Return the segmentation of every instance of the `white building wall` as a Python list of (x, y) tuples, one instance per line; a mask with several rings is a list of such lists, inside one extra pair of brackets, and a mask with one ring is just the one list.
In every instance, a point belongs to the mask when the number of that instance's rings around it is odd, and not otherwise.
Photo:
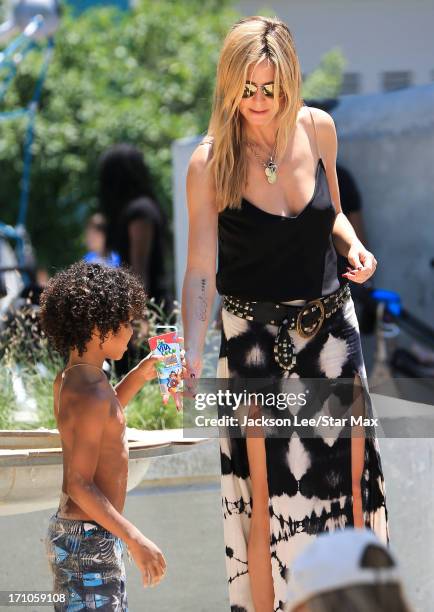
[(361, 93), (372, 93), (382, 91), (382, 72), (408, 70), (412, 72), (412, 85), (427, 84), (433, 80), (432, 73), (434, 66), (434, 0), (274, 0), (268, 3), (257, 0), (240, 0), (234, 5), (243, 15), (263, 14), (266, 9), (286, 22), (294, 37), (303, 73), (307, 74), (317, 67), (322, 55), (336, 46), (340, 47), (348, 63), (344, 70), (348, 72), (359, 72), (361, 76)]

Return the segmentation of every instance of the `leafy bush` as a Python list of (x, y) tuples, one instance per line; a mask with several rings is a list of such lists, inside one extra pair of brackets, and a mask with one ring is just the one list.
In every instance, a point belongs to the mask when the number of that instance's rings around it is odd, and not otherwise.
[(10, 429), (12, 426), (15, 397), (13, 389), (12, 372), (7, 368), (0, 365), (0, 429)]
[(129, 403), (126, 410), (127, 426), (143, 430), (164, 429), (177, 428), (182, 427), (182, 414), (177, 412), (174, 402), (171, 398), (167, 405), (163, 405), (158, 385), (154, 383), (146, 383), (144, 386)]
[(305, 99), (310, 99), (333, 98), (338, 97), (341, 89), (343, 76), (341, 75), (346, 64), (346, 61), (339, 48), (335, 48), (324, 54), (317, 68), (310, 73), (303, 83), (302, 94)]
[[(222, 40), (229, 26), (239, 16), (231, 9), (229, 0), (191, 0), (187, 2), (140, 0), (134, 10), (125, 13), (115, 8), (97, 8), (88, 10), (77, 18), (65, 13), (57, 35), (54, 55), (43, 90), (36, 125), (28, 226), (41, 265), (58, 268), (76, 261), (83, 253), (82, 232), (84, 217), (96, 207), (96, 162), (101, 152), (115, 142), (128, 141), (143, 150), (163, 205), (171, 218), (171, 144), (175, 139), (201, 133), (206, 129), (211, 105), (216, 63)], [(26, 122), (22, 118), (0, 123), (0, 164), (3, 172), (0, 187), (1, 219), (12, 224), (16, 223)], [(14, 82), (0, 110), (22, 107), (28, 102), (39, 72), (43, 54), (33, 51), (20, 65)]]
[[(23, 429), (43, 427), (56, 428), (56, 423), (53, 412), (53, 382), (57, 374), (65, 365), (59, 355), (50, 349), (43, 333), (39, 327), (37, 312), (34, 307), (28, 302), (18, 310), (12, 313), (9, 321), (3, 322), (3, 327), (0, 333), (0, 429)], [(178, 413), (172, 398), (166, 406), (163, 406), (157, 380), (147, 383), (128, 405), (126, 412), (127, 426), (143, 429), (162, 429), (182, 426), (182, 414)], [(155, 326), (159, 324), (173, 324), (179, 311), (176, 306), (166, 317), (160, 304), (153, 302), (149, 308), (149, 317), (146, 336), (141, 340), (146, 355), (147, 338), (155, 333)], [(16, 417), (22, 409), (31, 413), (32, 419), (27, 421)], [(13, 383), (14, 379), (19, 381), (22, 388), (22, 397), (18, 398)], [(112, 379), (112, 384), (118, 382)]]

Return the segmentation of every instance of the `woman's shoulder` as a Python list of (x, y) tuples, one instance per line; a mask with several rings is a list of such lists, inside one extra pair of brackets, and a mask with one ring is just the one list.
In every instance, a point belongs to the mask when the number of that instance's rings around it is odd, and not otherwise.
[(206, 201), (213, 202), (215, 197), (214, 178), (213, 171), (210, 162), (212, 155), (212, 147), (213, 141), (212, 137), (206, 136), (197, 145), (190, 158), (187, 175), (187, 188), (193, 200), (200, 194), (202, 202)]
[(214, 140), (212, 136), (206, 135), (202, 139), (197, 145), (192, 154), (190, 160), (190, 166), (194, 166), (194, 169), (205, 171), (208, 164), (211, 159), (212, 155), (213, 144)]
[(205, 136), (196, 146), (190, 158), (188, 172), (190, 176), (198, 177), (201, 180), (211, 179), (212, 173), (210, 162), (212, 157), (213, 137)]
[(332, 116), (326, 111), (320, 108), (304, 104), (304, 105), (300, 107), (299, 113), (299, 117), (301, 121), (309, 123), (315, 122), (315, 127), (324, 130), (329, 130), (334, 128), (334, 121)]
[(316, 140), (319, 153), (327, 169), (328, 166), (327, 159), (333, 163), (336, 158), (337, 150), (337, 136), (335, 124), (332, 116), (323, 109), (310, 106), (304, 106), (300, 114), (303, 127), (308, 132), (312, 131)]

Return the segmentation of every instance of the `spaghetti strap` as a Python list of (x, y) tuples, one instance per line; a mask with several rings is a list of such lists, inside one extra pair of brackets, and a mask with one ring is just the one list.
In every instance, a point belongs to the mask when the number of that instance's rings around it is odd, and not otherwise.
[(215, 139), (211, 136), (205, 135), (199, 143), (198, 146), (208, 144), (212, 146), (213, 146), (214, 140)]
[(316, 147), (319, 159), (322, 159), (319, 147), (319, 143), (317, 135), (316, 127), (315, 122), (310, 108), (308, 105), (307, 109), (308, 108), (311, 118), (314, 130)]
[(93, 364), (79, 363), (80, 364), (74, 364), (65, 368), (62, 372), (61, 377), (61, 381), (58, 394), (57, 415), (59, 418), (60, 410), (60, 399), (61, 393), (66, 372), (73, 368), (78, 366), (83, 365), (94, 367), (95, 367), (100, 370), (103, 374), (105, 374), (104, 370), (98, 366), (97, 366)]

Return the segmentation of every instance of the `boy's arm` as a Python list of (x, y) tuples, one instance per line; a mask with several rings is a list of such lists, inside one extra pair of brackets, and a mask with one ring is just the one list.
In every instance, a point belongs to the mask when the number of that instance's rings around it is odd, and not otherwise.
[(121, 405), (125, 408), (128, 403), (142, 387), (147, 381), (154, 379), (157, 375), (155, 364), (163, 359), (163, 357), (154, 357), (151, 353), (146, 357), (136, 366), (129, 371), (126, 375), (115, 387), (116, 394)]
[(67, 493), (80, 508), (94, 520), (111, 532), (129, 544), (140, 538), (141, 532), (117, 511), (108, 499), (94, 483), (94, 477), (100, 453), (101, 444), (104, 428), (110, 413), (110, 399), (103, 397), (81, 399), (74, 409), (74, 417), (73, 442), (68, 464), (67, 486)]

